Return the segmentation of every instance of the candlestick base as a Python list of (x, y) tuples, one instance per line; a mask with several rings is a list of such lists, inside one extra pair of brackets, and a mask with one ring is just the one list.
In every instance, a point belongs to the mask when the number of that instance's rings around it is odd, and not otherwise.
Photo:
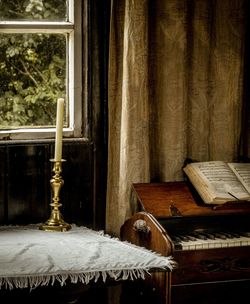
[(39, 229), (45, 231), (52, 231), (65, 232), (71, 229), (71, 225), (68, 224), (64, 225), (55, 226), (49, 225), (43, 224), (45, 225), (40, 226)]
[(62, 218), (61, 214), (54, 214), (56, 213), (52, 211), (50, 218), (46, 221), (46, 223), (40, 226), (39, 227), (40, 230), (47, 231), (59, 231), (63, 232), (67, 231), (71, 229), (71, 225), (65, 222)]
[(40, 230), (49, 231), (59, 231), (63, 232), (67, 231), (71, 229), (71, 225), (65, 222), (58, 208), (62, 206), (59, 202), (59, 194), (60, 190), (64, 183), (63, 179), (61, 178), (62, 166), (62, 161), (66, 160), (56, 161), (53, 159), (49, 160), (54, 163), (53, 170), (51, 170), (55, 173), (50, 182), (53, 193), (53, 200), (51, 204), (50, 203), (51, 209), (51, 213), (50, 217), (46, 222), (46, 223), (40, 226), (39, 227)]

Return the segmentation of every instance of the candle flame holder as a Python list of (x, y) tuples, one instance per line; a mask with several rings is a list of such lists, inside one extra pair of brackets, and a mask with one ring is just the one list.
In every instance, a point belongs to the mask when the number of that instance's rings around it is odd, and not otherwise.
[(63, 217), (59, 209), (62, 205), (63, 204), (59, 203), (60, 199), (59, 196), (62, 185), (63, 186), (64, 182), (61, 176), (62, 170), (62, 162), (66, 160), (57, 161), (53, 159), (49, 160), (54, 163), (53, 166), (52, 172), (54, 172), (54, 174), (51, 179), (50, 182), (53, 194), (53, 199), (50, 205), (51, 207), (51, 214), (48, 220), (44, 224), (39, 227), (40, 230), (49, 231), (60, 231), (62, 232), (67, 231), (71, 229), (71, 225), (67, 223), (63, 220)]

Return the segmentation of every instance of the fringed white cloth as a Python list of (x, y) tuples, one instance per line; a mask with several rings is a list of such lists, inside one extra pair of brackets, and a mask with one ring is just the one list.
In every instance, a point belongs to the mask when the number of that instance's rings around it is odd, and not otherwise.
[(72, 229), (66, 232), (47, 232), (39, 230), (37, 225), (29, 225), (25, 226), (4, 226), (0, 227), (0, 288), (35, 288), (39, 286), (53, 285), (56, 280), (63, 286), (68, 279), (73, 283), (81, 282), (87, 285), (92, 279), (95, 283), (99, 278), (104, 281), (109, 277), (115, 280), (129, 280), (145, 278), (145, 274), (156, 268), (165, 271), (171, 271), (175, 264), (172, 257), (165, 257), (141, 247), (111, 237), (100, 231), (96, 231), (83, 227), (78, 227), (73, 225)]

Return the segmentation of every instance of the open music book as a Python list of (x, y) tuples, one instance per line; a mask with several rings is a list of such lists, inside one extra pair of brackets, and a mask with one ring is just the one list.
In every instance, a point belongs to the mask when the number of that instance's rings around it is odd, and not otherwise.
[(205, 162), (194, 162), (186, 165), (183, 169), (190, 181), (193, 185), (203, 200), (205, 204), (221, 204), (232, 201), (250, 201), (250, 163), (228, 163), (221, 161), (209, 161)]

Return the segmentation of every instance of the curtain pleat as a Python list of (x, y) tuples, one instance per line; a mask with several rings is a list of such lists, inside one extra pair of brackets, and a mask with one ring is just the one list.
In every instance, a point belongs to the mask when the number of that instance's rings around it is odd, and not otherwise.
[(129, 198), (131, 189), (130, 186), (133, 182), (149, 181), (149, 127), (148, 123), (149, 119), (148, 104), (148, 51), (147, 42), (148, 38), (147, 31), (147, 1), (113, 1), (113, 7), (111, 20), (110, 47), (109, 85), (109, 135), (108, 158), (108, 171), (107, 212), (106, 214), (108, 219), (107, 231), (119, 233), (120, 225), (131, 213), (131, 208)]

